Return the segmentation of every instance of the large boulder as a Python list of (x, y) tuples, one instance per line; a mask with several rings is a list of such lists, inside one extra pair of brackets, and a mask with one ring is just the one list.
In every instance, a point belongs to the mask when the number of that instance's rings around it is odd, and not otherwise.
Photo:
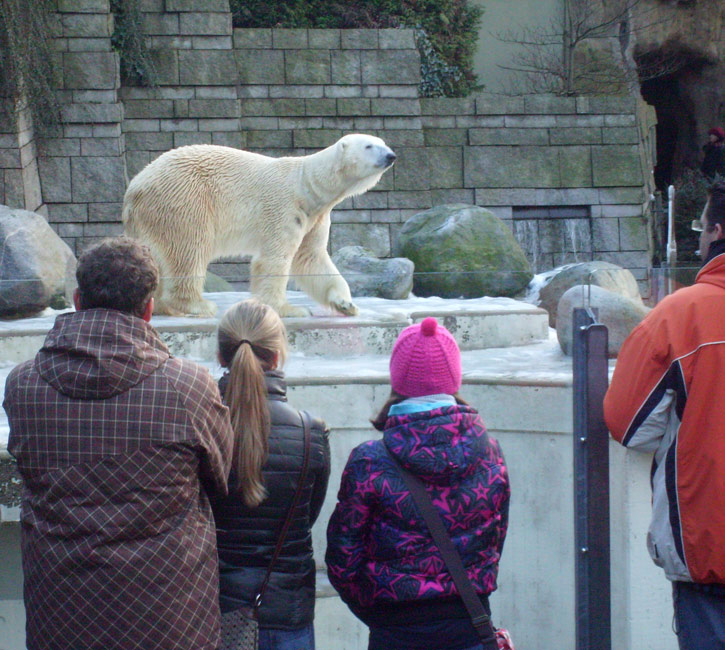
[(558, 341), (565, 354), (571, 355), (573, 338), (572, 318), (574, 308), (589, 306), (597, 311), (597, 320), (608, 328), (608, 355), (611, 359), (617, 356), (624, 341), (633, 329), (650, 311), (642, 302), (594, 285), (580, 285), (569, 288), (562, 296), (558, 305), (557, 324), (556, 328)]
[(394, 254), (412, 260), (415, 265), (414, 293), (419, 296), (437, 296), (445, 298), (472, 298), (486, 296), (515, 296), (526, 287), (533, 276), (529, 262), (510, 230), (501, 220), (488, 210), (468, 204), (451, 204), (438, 206), (415, 215), (406, 222), (400, 232), (394, 250)]
[(637, 282), (630, 270), (600, 260), (566, 265), (547, 273), (548, 278), (539, 291), (539, 306), (547, 311), (549, 315), (549, 325), (556, 328), (558, 304), (563, 294), (573, 286), (591, 284), (641, 303), (641, 298)]
[(73, 282), (76, 260), (72, 251), (51, 228), (42, 216), (32, 212), (0, 205), (0, 240), (2, 244), (0, 261), (0, 318), (17, 318), (35, 315), (48, 307), (63, 308), (70, 306), (66, 290), (67, 281)]
[(334, 263), (349, 285), (352, 296), (371, 296), (394, 300), (406, 299), (409, 295), (413, 285), (413, 277), (414, 265), (411, 260), (404, 258), (378, 259), (370, 249), (359, 246), (346, 246), (338, 250), (332, 257)]

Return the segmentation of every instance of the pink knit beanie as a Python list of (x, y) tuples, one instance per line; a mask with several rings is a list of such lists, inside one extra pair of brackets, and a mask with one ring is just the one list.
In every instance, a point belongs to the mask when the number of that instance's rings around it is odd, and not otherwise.
[(440, 393), (455, 394), (461, 387), (461, 365), (460, 352), (456, 341), (447, 329), (439, 324), (434, 317), (427, 317), (419, 324), (412, 325), (403, 330), (395, 343), (390, 360), (391, 389), (402, 396), (415, 397)]

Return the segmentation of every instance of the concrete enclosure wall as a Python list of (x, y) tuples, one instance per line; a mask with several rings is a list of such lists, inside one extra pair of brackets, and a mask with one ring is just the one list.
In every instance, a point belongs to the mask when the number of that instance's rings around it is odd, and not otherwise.
[[(113, 23), (108, 0), (58, 1), (54, 39), (60, 79), (61, 124), (52, 137), (38, 138), (22, 113), (10, 111), (0, 125), (0, 203), (40, 211), (76, 253), (96, 238), (121, 232), (121, 204), (128, 179), (159, 154), (171, 148), (193, 143), (210, 143), (245, 148), (273, 156), (306, 154), (329, 145), (346, 132), (370, 132), (383, 138), (399, 155), (395, 166), (374, 190), (341, 204), (333, 212), (330, 248), (359, 243), (386, 257), (400, 227), (412, 214), (441, 203), (462, 202), (488, 207), (509, 223), (538, 271), (577, 259), (604, 259), (632, 269), (641, 282), (647, 277), (649, 241), (647, 210), (650, 183), (652, 114), (633, 98), (585, 98), (474, 96), (463, 99), (429, 99), (419, 97), (420, 63), (412, 30), (233, 29), (227, 0), (143, 0), (143, 27), (157, 73), (156, 88), (121, 86), (118, 54), (110, 47)], [(234, 279), (245, 279), (246, 266), (217, 264), (212, 269)]]

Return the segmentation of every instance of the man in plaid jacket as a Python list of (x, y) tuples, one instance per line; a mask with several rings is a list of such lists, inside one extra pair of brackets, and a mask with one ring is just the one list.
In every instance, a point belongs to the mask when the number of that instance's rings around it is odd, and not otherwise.
[(233, 438), (228, 412), (208, 371), (192, 362), (172, 357), (150, 322), (159, 273), (148, 249), (125, 237), (102, 241), (80, 257), (77, 270), (76, 311), (59, 315), (36, 358), (14, 368), (7, 379), (4, 404), (10, 423), (9, 451), (16, 457), (24, 482), (21, 521), (28, 650), (172, 650), (214, 650), (219, 641), (218, 571), (214, 524), (208, 496), (225, 493)]

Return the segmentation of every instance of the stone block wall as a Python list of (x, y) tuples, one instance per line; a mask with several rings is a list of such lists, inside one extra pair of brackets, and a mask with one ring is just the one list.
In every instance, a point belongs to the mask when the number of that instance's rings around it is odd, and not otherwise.
[(39, 212), (47, 217), (47, 212), (42, 201), (38, 164), (38, 155), (33, 126), (31, 113), (23, 97), (16, 99), (0, 98), (0, 197), (4, 197), (4, 204), (14, 208), (22, 208)]
[(49, 223), (75, 252), (79, 252), (90, 242), (107, 235), (120, 234), (120, 208), (127, 181), (122, 123), (123, 108), (118, 96), (120, 81), (118, 55), (111, 48), (113, 23), (108, 0), (58, 0), (55, 47), (61, 78), (58, 82), (61, 110), (60, 125), (53, 137), (43, 138), (40, 142), (40, 170), (43, 200), (47, 207)]
[(629, 267), (642, 282), (647, 279), (649, 240), (647, 221), (651, 162), (646, 152), (652, 124), (637, 112), (643, 108), (631, 98), (564, 97), (536, 96), (509, 98), (482, 96), (462, 100), (421, 99), (423, 130), (430, 169), (431, 194), (435, 204), (460, 200), (487, 208), (509, 223), (537, 271), (577, 260), (600, 259)]
[[(604, 259), (631, 268), (640, 280), (646, 280), (650, 249), (647, 210), (652, 162), (649, 155), (650, 115), (634, 99), (476, 96), (462, 99), (419, 98), (420, 62), (412, 30), (233, 29), (227, 0), (142, 0), (143, 26), (158, 80), (155, 88), (120, 87), (117, 54), (110, 49), (111, 22), (107, 0), (58, 1), (56, 44), (61, 80), (62, 123), (57, 136), (38, 143), (38, 164), (43, 204), (51, 224), (77, 253), (92, 239), (120, 232), (121, 201), (128, 179), (165, 150), (187, 144), (208, 143), (244, 148), (272, 156), (308, 154), (329, 145), (347, 132), (368, 132), (383, 138), (396, 152), (399, 159), (374, 190), (344, 202), (332, 212), (331, 249), (350, 244), (365, 245), (380, 256), (390, 256), (399, 228), (414, 213), (442, 203), (465, 202), (485, 206), (507, 221), (539, 271), (575, 259)], [(1, 201), (14, 197), (17, 155), (4, 153), (2, 147), (15, 142), (0, 134)], [(213, 265), (211, 269), (234, 281), (245, 281), (248, 268), (234, 260)]]

